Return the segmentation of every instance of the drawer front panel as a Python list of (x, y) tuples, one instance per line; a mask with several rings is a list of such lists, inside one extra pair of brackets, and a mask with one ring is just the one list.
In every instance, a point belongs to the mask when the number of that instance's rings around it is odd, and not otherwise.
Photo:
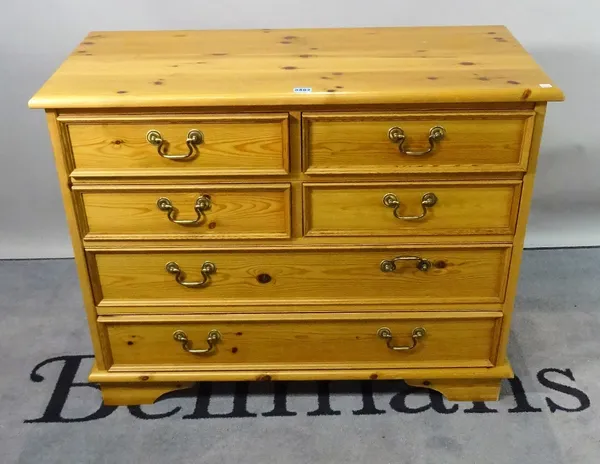
[(520, 195), (520, 182), (498, 181), (494, 182), (387, 183), (337, 184), (304, 184), (305, 234), (311, 236), (380, 236), (490, 234), (513, 234)]
[[(169, 251), (96, 253), (94, 257), (98, 282), (95, 300), (102, 306), (153, 305), (238, 305), (365, 304), (390, 303), (495, 303), (503, 301), (509, 254), (509, 248), (499, 246), (474, 248), (414, 248), (298, 250), (271, 251), (252, 249), (239, 250)], [(204, 286), (186, 287), (183, 283), (205, 281)], [(422, 260), (403, 260), (407, 257), (422, 257)]]
[[(279, 175), (288, 173), (288, 114), (207, 116), (167, 118), (135, 118), (130, 121), (104, 119), (79, 122), (67, 122), (74, 160), (74, 166), (79, 175), (102, 175), (108, 172), (112, 175), (203, 175), (207, 176), (256, 174), (265, 175)], [(194, 130), (201, 131), (200, 142), (188, 144), (188, 134)], [(162, 143), (152, 144), (147, 138), (148, 131), (156, 131)], [(182, 159), (169, 159), (168, 156), (182, 156), (191, 155)]]
[(109, 190), (101, 186), (95, 189), (89, 187), (75, 188), (80, 192), (85, 210), (89, 232), (85, 239), (195, 239), (286, 238), (290, 237), (290, 184), (273, 185), (254, 185), (239, 186), (205, 185), (178, 187), (174, 186), (130, 187), (114, 187)]
[[(501, 172), (526, 170), (533, 119), (532, 113), (513, 113), (409, 114), (393, 114), (377, 113), (361, 114), (303, 113), (304, 169), (308, 174), (370, 174), (452, 172)], [(403, 144), (390, 140), (391, 128), (400, 128), (404, 135)], [(430, 139), (431, 132), (434, 127), (443, 128), (443, 138), (439, 140)], [(431, 153), (420, 155), (416, 154), (427, 150), (432, 147)]]
[[(462, 316), (447, 319), (426, 317), (340, 320), (330, 319), (305, 320), (231, 321), (193, 322), (164, 317), (160, 322), (106, 322), (105, 326), (112, 353), (113, 369), (131, 370), (152, 368), (168, 370), (178, 368), (199, 369), (316, 368), (334, 368), (463, 367), (490, 367), (495, 353), (495, 342), (501, 318)], [(391, 347), (415, 347), (405, 350), (394, 350), (389, 347), (384, 328), (389, 329)], [(207, 353), (189, 353), (184, 348), (185, 339), (189, 350), (212, 350)], [(211, 330), (213, 335), (210, 344), (208, 340)], [(425, 330), (414, 333), (420, 328)]]

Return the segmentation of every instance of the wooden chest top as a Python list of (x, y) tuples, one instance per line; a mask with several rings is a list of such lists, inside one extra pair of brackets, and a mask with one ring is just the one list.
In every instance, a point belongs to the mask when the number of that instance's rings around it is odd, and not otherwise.
[(291, 105), (295, 106), (355, 104), (384, 104), (559, 101), (564, 96), (504, 26), (453, 27), (243, 30), (91, 32), (28, 104), (33, 108), (81, 108), (266, 106)]

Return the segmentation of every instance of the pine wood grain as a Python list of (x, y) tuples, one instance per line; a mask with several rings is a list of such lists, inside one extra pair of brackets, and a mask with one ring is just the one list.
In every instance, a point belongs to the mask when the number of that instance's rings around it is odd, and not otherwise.
[(125, 384), (103, 383), (101, 386), (103, 404), (108, 406), (152, 404), (161, 396), (169, 392), (192, 387), (194, 383), (188, 382), (179, 382), (143, 383), (130, 383)]
[(84, 308), (94, 352), (96, 365), (102, 370), (111, 364), (110, 352), (107, 340), (103, 338), (105, 332), (99, 329), (96, 323), (97, 315), (94, 300), (93, 284), (88, 271), (82, 239), (83, 238), (81, 218), (76, 197), (69, 188), (68, 163), (65, 154), (68, 150), (68, 144), (61, 135), (56, 113), (49, 110), (46, 116), (55, 161), (57, 168), (59, 186), (65, 208), (66, 218), (76, 264), (76, 268), (82, 295)]
[[(320, 236), (315, 235), (275, 241), (271, 238), (265, 239), (208, 240), (197, 242), (190, 240), (164, 239), (158, 239), (126, 237), (122, 239), (101, 239), (97, 236), (91, 236), (92, 240), (84, 240), (85, 249), (93, 252), (102, 251), (117, 251), (168, 250), (183, 250), (190, 251), (196, 249), (224, 249), (237, 248), (282, 246), (288, 249), (312, 249), (316, 248), (331, 249), (334, 253), (336, 248), (352, 246), (359, 247), (367, 245), (384, 246), (407, 246), (420, 248), (432, 245), (446, 245), (463, 246), (473, 244), (505, 244), (509, 247), (513, 239), (513, 234), (491, 235), (400, 235), (372, 237), (365, 240), (365, 236), (344, 236), (342, 243), (339, 236)], [(299, 234), (303, 233), (300, 227)]]
[[(157, 172), (183, 171), (190, 175), (194, 174), (208, 176), (251, 174), (274, 175), (287, 174), (289, 164), (287, 114), (274, 113), (270, 114), (205, 115), (148, 115), (128, 116), (124, 115), (83, 118), (62, 118), (61, 123), (70, 138), (74, 169), (86, 172), (113, 170), (126, 173), (143, 170), (145, 175)], [(186, 141), (188, 132), (194, 128), (203, 134), (202, 144), (195, 146), (191, 158), (177, 161), (159, 156), (157, 147), (146, 141), (146, 133), (151, 130), (157, 130), (168, 143), (167, 153), (177, 155), (190, 153)]]
[[(505, 102), (562, 100), (563, 95), (504, 26), (468, 26), (464, 27), (435, 27), (200, 31), (91, 32), (29, 103), (32, 108), (72, 108), (210, 106), (326, 104), (469, 102)], [(297, 87), (312, 88), (312, 93), (293, 93)]]
[(104, 397), (113, 405), (150, 404), (167, 391), (185, 388), (195, 381), (263, 381), (344, 380), (379, 380), (402, 379), (408, 384), (416, 387), (437, 389), (451, 401), (493, 401), (498, 399), (502, 379), (514, 377), (511, 365), (507, 363), (494, 367), (484, 368), (424, 368), (412, 367), (404, 368), (370, 369), (347, 368), (337, 369), (309, 369), (217, 370), (213, 369), (207, 370), (153, 371), (149, 370), (137, 371), (122, 371), (115, 367), (110, 371), (101, 370), (94, 366), (90, 374), (90, 381), (101, 383)]
[[(261, 322), (183, 322), (173, 318), (160, 322), (119, 322), (106, 324), (114, 362), (111, 368), (132, 371), (139, 370), (224, 369), (241, 368), (247, 369), (310, 368), (351, 368), (454, 367), (490, 367), (495, 327), (501, 320), (494, 317), (471, 318), (465, 313), (446, 319), (428, 317), (405, 320), (398, 318), (384, 319), (324, 320), (316, 321), (306, 318), (299, 322), (276, 320)], [(205, 349), (207, 333), (216, 328), (222, 335), (214, 353), (194, 355), (183, 350), (181, 343), (172, 338), (176, 330), (184, 330), (194, 349)], [(415, 327), (423, 327), (427, 332), (414, 349), (407, 351), (394, 351), (388, 348), (385, 341), (377, 336), (377, 329), (387, 326), (393, 332), (393, 345), (412, 345), (411, 333)]]
[(523, 189), (519, 208), (519, 212), (516, 230), (513, 241), (515, 249), (510, 261), (509, 276), (507, 283), (507, 300), (504, 308), (505, 320), (503, 324), (498, 349), (498, 358), (497, 362), (502, 363), (506, 360), (512, 318), (514, 307), (514, 301), (517, 294), (517, 288), (528, 219), (530, 210), (537, 164), (539, 156), (544, 124), (547, 108), (546, 103), (540, 103), (536, 108), (536, 113), (535, 124), (532, 136), (529, 170), (524, 177), (523, 182)]
[[(88, 232), (85, 240), (135, 240), (152, 239), (175, 240), (179, 239), (198, 240), (212, 239), (285, 238), (290, 236), (290, 184), (260, 185), (207, 185), (192, 186), (138, 186), (134, 185), (112, 186), (90, 186), (73, 189), (81, 195), (87, 219)], [(166, 213), (157, 207), (157, 200), (164, 197), (169, 199), (177, 210), (175, 220), (193, 220), (198, 217), (194, 207), (197, 197), (210, 196), (211, 208), (203, 212), (201, 222), (193, 226), (185, 226), (171, 222)]]
[[(309, 174), (370, 174), (438, 172), (505, 172), (526, 170), (531, 127), (534, 113), (530, 112), (499, 113), (481, 112), (459, 113), (455, 112), (439, 113), (339, 113), (309, 113), (303, 113), (303, 159), (305, 171)], [(388, 139), (388, 131), (393, 127), (401, 127), (406, 137), (403, 147), (409, 151), (423, 151), (430, 147), (428, 139), (431, 127), (442, 126), (446, 132), (443, 140), (436, 143), (432, 153), (421, 156), (411, 156), (400, 152), (398, 144)]]
[(497, 401), (500, 396), (502, 379), (444, 379), (434, 380), (408, 379), (404, 381), (411, 386), (436, 390), (443, 394), (448, 401)]
[[(241, 317), (247, 319), (254, 317), (271, 316), (276, 313), (281, 319), (286, 315), (305, 315), (309, 313), (312, 319), (322, 315), (333, 314), (338, 315), (345, 311), (353, 311), (354, 318), (358, 312), (374, 314), (392, 313), (419, 314), (442, 311), (447, 312), (482, 312), (491, 313), (504, 311), (504, 304), (499, 302), (493, 303), (478, 302), (474, 303), (446, 303), (442, 305), (438, 303), (391, 303), (363, 304), (357, 305), (356, 302), (344, 303), (329, 302), (317, 305), (313, 304), (285, 304), (232, 306), (226, 301), (210, 305), (210, 315), (226, 314), (232, 320), (237, 320)], [(176, 315), (180, 317), (197, 314), (205, 315), (208, 311), (206, 306), (195, 304), (187, 302), (185, 306), (178, 304), (147, 306), (136, 301), (110, 301), (106, 304), (100, 302), (96, 309), (98, 316), (127, 316), (138, 315), (146, 317)], [(101, 289), (98, 289), (97, 295), (101, 295)]]
[[(465, 235), (488, 234), (513, 234), (520, 192), (520, 182), (508, 181), (488, 182), (388, 183), (304, 183), (305, 234), (309, 236), (365, 236), (370, 237), (404, 235), (418, 236), (423, 235)], [(398, 216), (417, 216), (422, 214), (421, 200), (425, 193), (434, 193), (437, 198), (436, 205), (427, 208), (426, 216), (418, 220), (404, 220), (394, 217), (394, 208), (386, 207), (381, 199), (388, 193), (394, 193), (400, 202)]]
[(126, 382), (142, 386), (147, 383), (150, 385), (154, 382), (161, 382), (226, 381), (251, 381), (290, 380), (295, 381), (318, 380), (356, 380), (379, 379), (383, 380), (402, 379), (414, 379), (420, 381), (424, 379), (444, 379), (448, 380), (475, 379), (495, 379), (512, 378), (514, 374), (509, 362), (489, 368), (415, 368), (365, 369), (279, 369), (256, 371), (258, 370), (195, 370), (173, 371), (155, 371), (148, 369), (140, 372), (122, 371), (115, 368), (111, 371), (101, 370), (94, 366), (91, 371), (89, 378), (91, 382), (114, 384)]
[[(502, 246), (465, 249), (458, 248), (358, 250), (325, 250), (303, 251), (296, 249), (281, 251), (254, 249), (230, 251), (211, 250), (192, 252), (95, 253), (97, 278), (102, 289), (102, 298), (97, 295), (96, 302), (106, 306), (136, 303), (145, 306), (173, 304), (207, 306), (222, 304), (234, 305), (291, 305), (332, 303), (336, 304), (417, 303), (489, 303), (502, 302), (510, 249)], [(176, 283), (174, 276), (165, 272), (165, 264), (172, 261), (177, 262), (189, 281), (201, 279), (200, 268), (205, 261), (210, 261), (217, 265), (217, 272), (210, 277), (210, 284), (201, 288), (186, 288)], [(429, 259), (434, 265), (428, 272), (418, 271), (415, 262), (398, 263), (396, 272), (385, 273), (380, 270), (380, 262), (400, 255), (415, 255)], [(270, 279), (266, 284), (260, 281), (260, 275), (267, 275)]]

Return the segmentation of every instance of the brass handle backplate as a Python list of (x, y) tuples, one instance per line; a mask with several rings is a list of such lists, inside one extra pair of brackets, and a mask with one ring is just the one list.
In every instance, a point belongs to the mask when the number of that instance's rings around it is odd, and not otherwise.
[(189, 353), (194, 354), (209, 354), (215, 351), (216, 344), (222, 340), (222, 335), (218, 330), (214, 329), (208, 332), (206, 341), (208, 345), (208, 349), (192, 349), (192, 342), (188, 338), (187, 334), (182, 330), (178, 330), (173, 333), (173, 339), (178, 342), (181, 342), (184, 350)]
[(445, 138), (446, 131), (442, 126), (435, 126), (431, 128), (428, 136), (429, 148), (424, 151), (414, 151), (406, 150), (403, 145), (406, 139), (404, 130), (396, 126), (389, 129), (388, 134), (388, 138), (394, 143), (398, 143), (398, 147), (401, 153), (411, 156), (420, 156), (429, 154), (434, 150), (436, 142), (440, 142)]
[(382, 339), (386, 340), (387, 347), (392, 350), (397, 351), (406, 351), (414, 349), (417, 345), (418, 341), (426, 335), (426, 330), (422, 327), (417, 327), (413, 329), (412, 334), (412, 345), (401, 345), (399, 346), (393, 345), (393, 336), (391, 330), (387, 327), (380, 327), (377, 332), (377, 336)]
[(146, 137), (147, 141), (152, 145), (157, 146), (158, 154), (163, 158), (176, 161), (185, 160), (192, 158), (196, 151), (196, 146), (202, 144), (204, 138), (202, 132), (196, 129), (194, 129), (189, 131), (187, 135), (186, 144), (189, 150), (187, 154), (176, 155), (167, 153), (169, 142), (165, 140), (159, 131), (155, 130), (151, 130), (147, 132)]
[(383, 204), (387, 207), (394, 208), (393, 214), (397, 218), (403, 220), (418, 220), (422, 219), (426, 216), (428, 211), (427, 208), (433, 207), (437, 203), (438, 199), (434, 193), (429, 192), (424, 194), (421, 199), (422, 213), (417, 216), (403, 216), (399, 215), (399, 209), (401, 205), (400, 201), (396, 195), (392, 193), (388, 193), (384, 195), (383, 200)]
[(157, 204), (158, 209), (167, 212), (167, 216), (170, 221), (176, 224), (184, 226), (193, 226), (201, 224), (205, 216), (204, 216), (203, 212), (211, 208), (211, 201), (209, 196), (205, 195), (202, 195), (196, 199), (194, 209), (197, 215), (197, 218), (192, 220), (184, 220), (176, 219), (177, 209), (173, 204), (170, 199), (164, 197), (158, 199)]
[(215, 273), (217, 269), (215, 264), (209, 261), (205, 261), (202, 266), (201, 273), (203, 277), (202, 281), (193, 282), (185, 281), (185, 275), (179, 266), (176, 262), (170, 262), (166, 264), (165, 268), (168, 273), (175, 275), (175, 279), (177, 283), (185, 287), (190, 288), (201, 288), (207, 286), (210, 282), (210, 275)]
[(396, 262), (401, 261), (417, 261), (416, 266), (418, 270), (425, 272), (431, 268), (432, 264), (428, 259), (423, 258), (416, 256), (399, 256), (389, 260), (385, 260), (381, 261), (380, 266), (380, 271), (387, 273), (392, 272), (396, 270)]

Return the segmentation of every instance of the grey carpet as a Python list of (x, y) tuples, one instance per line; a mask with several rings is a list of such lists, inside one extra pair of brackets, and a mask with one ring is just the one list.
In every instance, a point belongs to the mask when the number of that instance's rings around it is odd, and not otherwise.
[(402, 381), (315, 383), (311, 382), (198, 384), (193, 390), (172, 394), (153, 406), (101, 408), (100, 392), (85, 385), (91, 351), (72, 260), (0, 261), (0, 463), (161, 463), (371, 463), (595, 463), (600, 461), (600, 419), (597, 404), (600, 399), (600, 249), (529, 250), (525, 254), (509, 353), (519, 380), (503, 384), (503, 396), (499, 403), (452, 403), (429, 391), (409, 388)]

